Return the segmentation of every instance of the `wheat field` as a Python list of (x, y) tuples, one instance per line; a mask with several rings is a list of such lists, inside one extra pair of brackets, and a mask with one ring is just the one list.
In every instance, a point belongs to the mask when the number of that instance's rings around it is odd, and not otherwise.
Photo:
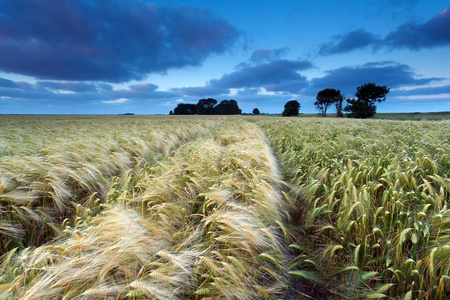
[(447, 299), (450, 292), (450, 164), (449, 157), (450, 121), (403, 121), (235, 116), (0, 116), (0, 299), (357, 299)]

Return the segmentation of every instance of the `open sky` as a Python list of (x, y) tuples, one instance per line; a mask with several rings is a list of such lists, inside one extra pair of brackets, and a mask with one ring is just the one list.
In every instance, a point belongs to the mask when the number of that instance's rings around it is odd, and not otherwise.
[(0, 114), (114, 114), (130, 112), (137, 114), (167, 114), (179, 103), (196, 103), (200, 98), (235, 99), (243, 111), (249, 113), (256, 107), (263, 113), (281, 113), (286, 102), (293, 99), (298, 100), (304, 113), (318, 112), (313, 105), (317, 93), (326, 88), (339, 89), (347, 97), (353, 97), (357, 86), (371, 82), (391, 88), (386, 101), (378, 105), (378, 112), (413, 112), (450, 111), (450, 0), (367, 0), (355, 1), (333, 0), (219, 0), (202, 1), (174, 0), (146, 1), (140, 0), (0, 0)]

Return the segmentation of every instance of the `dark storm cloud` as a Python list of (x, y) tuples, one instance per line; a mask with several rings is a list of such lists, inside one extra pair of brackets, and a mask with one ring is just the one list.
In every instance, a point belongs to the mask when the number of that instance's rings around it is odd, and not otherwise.
[(333, 37), (334, 41), (323, 45), (319, 50), (319, 55), (328, 55), (342, 53), (347, 53), (354, 50), (370, 47), (377, 49), (381, 47), (392, 49), (406, 48), (412, 50), (418, 50), (426, 48), (432, 48), (450, 45), (450, 6), (448, 8), (424, 23), (412, 22), (407, 23), (400, 26), (395, 30), (391, 32), (383, 39), (378, 39), (372, 34), (362, 29), (357, 30)]
[(297, 59), (297, 60), (280, 59), (280, 56), (286, 52), (287, 48), (272, 50), (256, 50), (252, 55), (249, 61), (242, 63), (237, 66), (235, 71), (224, 75), (219, 79), (211, 79), (204, 87), (185, 87), (172, 90), (182, 95), (188, 95), (205, 96), (213, 94), (221, 94), (228, 93), (230, 89), (239, 89), (264, 88), (268, 91), (275, 92), (284, 92), (297, 93), (308, 84), (307, 78), (298, 72), (314, 67), (310, 61)]
[(1, 78), (0, 78), (0, 88), (14, 88), (15, 83), (13, 83), (15, 82), (7, 79)]
[(239, 37), (239, 32), (225, 20), (208, 11), (186, 6), (178, 8), (163, 7), (139, 0), (118, 0), (104, 1), (82, 0), (78, 1), (68, 0), (9, 0), (2, 1), (0, 13), (0, 69), (7, 72), (29, 75), (39, 78), (63, 80), (98, 80), (112, 82), (122, 82), (134, 79), (142, 79), (146, 74), (154, 72), (163, 73), (169, 69), (198, 65), (210, 54), (223, 52), (230, 48)]
[[(7, 99), (5, 98), (18, 99), (51, 99), (53, 96), (53, 92), (50, 93), (49, 91), (41, 88), (37, 88), (37, 87), (31, 84), (22, 82), (13, 82), (13, 86), (8, 86), (0, 83), (0, 98)], [(4, 82), (1, 78), (0, 82)], [(22, 88), (23, 85), (27, 88)]]
[(12, 81), (4, 78), (0, 78), (0, 88), (8, 88), (22, 90), (29, 90), (33, 88), (33, 85), (26, 82), (18, 81)]
[(425, 23), (421, 24), (413, 22), (402, 25), (388, 35), (384, 40), (385, 44), (392, 48), (407, 48), (413, 50), (418, 50), (424, 48), (434, 48), (434, 47), (450, 45), (450, 6), (442, 12)]
[(379, 85), (385, 85), (389, 88), (395, 88), (403, 86), (422, 85), (426, 85), (433, 81), (440, 81), (445, 78), (416, 78), (417, 76), (413, 70), (409, 66), (390, 61), (385, 62), (373, 62), (358, 66), (348, 66), (328, 71), (324, 77), (311, 79), (311, 83), (310, 92), (313, 94), (325, 88), (332, 88), (339, 89), (347, 94), (352, 94), (356, 91), (356, 87), (369, 82), (374, 82)]
[(15, 101), (14, 99), (31, 100), (41, 100), (47, 103), (55, 103), (62, 102), (75, 104), (84, 102), (99, 101), (112, 101), (123, 98), (139, 100), (154, 99), (163, 99), (177, 97), (176, 93), (161, 91), (157, 91), (158, 86), (150, 83), (134, 84), (125, 89), (118, 89), (114, 90), (110, 84), (99, 83), (69, 82), (42, 81), (32, 84), (25, 82), (15, 82), (4, 78), (0, 78), (0, 98), (5, 99), (12, 99), (11, 101)]
[[(307, 78), (297, 72), (313, 67), (312, 66), (311, 62), (304, 60), (289, 60), (282, 59), (254, 65), (241, 64), (236, 71), (222, 76), (223, 78), (211, 80), (209, 84), (213, 86), (225, 88), (240, 88), (263, 87), (272, 91), (282, 91), (297, 92), (307, 84)], [(284, 89), (288, 87), (288, 91)]]
[(377, 38), (372, 34), (362, 29), (357, 30), (333, 37), (337, 42), (331, 42), (324, 45), (320, 47), (319, 54), (322, 55), (328, 55), (340, 53), (344, 53), (349, 52), (353, 50), (366, 47), (370, 45), (374, 45), (377, 41)]

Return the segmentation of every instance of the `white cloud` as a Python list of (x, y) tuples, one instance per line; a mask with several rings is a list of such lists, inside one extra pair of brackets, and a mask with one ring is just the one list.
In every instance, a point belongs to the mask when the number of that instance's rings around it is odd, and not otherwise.
[(434, 99), (445, 99), (450, 98), (450, 93), (443, 93), (443, 94), (425, 95), (417, 95), (403, 96), (399, 96), (396, 98), (402, 99), (415, 100)]
[(176, 106), (180, 103), (186, 102), (183, 99), (179, 98), (179, 99), (172, 101), (168, 101), (163, 104), (165, 106), (172, 106), (170, 107)]
[(107, 101), (102, 101), (102, 103), (115, 104), (119, 103), (123, 103), (129, 100), (128, 98), (119, 98), (119, 99)]

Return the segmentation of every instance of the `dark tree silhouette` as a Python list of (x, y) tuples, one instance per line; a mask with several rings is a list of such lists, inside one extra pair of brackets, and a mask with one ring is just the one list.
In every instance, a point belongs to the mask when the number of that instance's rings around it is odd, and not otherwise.
[(181, 103), (177, 105), (177, 106), (174, 110), (173, 114), (176, 115), (195, 115), (196, 113), (196, 105), (194, 104), (187, 104)]
[(197, 114), (202, 115), (210, 115), (214, 114), (214, 107), (217, 103), (217, 100), (212, 98), (208, 98), (206, 99), (200, 99), (196, 105)]
[(355, 95), (357, 99), (347, 99), (348, 105), (344, 109), (344, 111), (349, 112), (348, 116), (355, 118), (368, 118), (373, 117), (376, 112), (375, 102), (382, 102), (386, 100), (386, 96), (389, 92), (389, 89), (385, 86), (379, 86), (374, 83), (368, 83), (358, 87)]
[[(229, 114), (229, 115), (234, 114), (241, 114), (241, 109), (239, 109), (237, 102), (234, 100), (222, 100), (219, 104), (215, 105), (218, 101), (212, 98), (206, 99), (200, 99), (197, 104), (191, 104), (181, 103), (177, 105), (173, 112), (171, 111), (172, 114), (177, 115), (202, 114), (224, 115)], [(199, 107), (200, 113), (198, 110)]]
[(335, 104), (336, 106), (336, 113), (338, 118), (340, 118), (344, 116), (342, 110), (342, 104), (344, 99), (344, 95), (340, 95), (342, 96), (338, 101), (337, 100)]
[(296, 100), (291, 100), (287, 102), (284, 107), (284, 111), (282, 112), (282, 116), (296, 116), (299, 114), (299, 110), (301, 106), (299, 102)]
[(259, 115), (260, 113), (260, 112), (258, 108), (254, 108), (252, 112), (254, 115)]
[(239, 109), (237, 102), (234, 100), (224, 100), (222, 101), (214, 107), (214, 113), (218, 115), (226, 115), (237, 114), (241, 114), (241, 109)]
[(326, 118), (326, 114), (328, 107), (334, 103), (338, 103), (340, 100), (342, 104), (343, 97), (340, 92), (339, 90), (331, 89), (332, 88), (328, 88), (318, 92), (316, 99), (316, 101), (314, 104), (318, 110), (320, 110), (322, 115)]

